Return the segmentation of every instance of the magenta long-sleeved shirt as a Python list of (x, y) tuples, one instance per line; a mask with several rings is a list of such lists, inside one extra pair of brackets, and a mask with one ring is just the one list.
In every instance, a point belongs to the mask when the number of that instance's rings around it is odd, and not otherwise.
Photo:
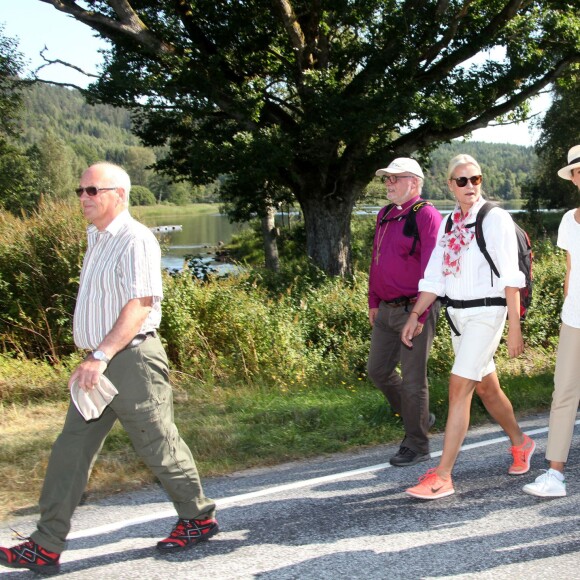
[[(390, 301), (400, 297), (417, 297), (419, 280), (422, 278), (429, 259), (437, 240), (437, 234), (443, 216), (431, 205), (424, 205), (417, 213), (417, 224), (420, 238), (416, 245), (413, 255), (409, 255), (413, 244), (413, 238), (404, 236), (403, 231), (406, 216), (412, 205), (422, 199), (418, 196), (404, 203), (399, 210), (396, 205), (389, 211), (388, 220), (401, 216), (402, 220), (380, 222), (385, 213), (385, 207), (378, 213), (369, 278), (368, 308), (378, 308), (381, 300)], [(421, 318), (427, 318), (425, 313)]]

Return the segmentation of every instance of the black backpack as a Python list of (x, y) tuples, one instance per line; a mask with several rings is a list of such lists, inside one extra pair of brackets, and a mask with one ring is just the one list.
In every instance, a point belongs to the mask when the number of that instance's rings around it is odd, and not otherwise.
[(412, 246), (409, 254), (411, 257), (414, 253), (416, 245), (420, 238), (416, 220), (417, 212), (423, 207), (427, 205), (433, 206), (430, 202), (420, 200), (411, 206), (408, 212), (393, 218), (388, 218), (386, 217), (393, 207), (395, 207), (395, 204), (390, 204), (386, 206), (383, 213), (383, 217), (379, 220), (379, 226), (387, 222), (406, 220), (403, 228), (403, 235), (414, 238)]
[[(532, 287), (533, 281), (532, 270), (533, 254), (530, 239), (526, 231), (521, 228), (518, 224), (514, 222), (518, 248), (518, 260), (519, 270), (523, 272), (525, 276), (525, 286), (520, 289), (520, 319), (524, 319), (531, 303), (532, 297)], [(483, 234), (482, 221), (492, 208), (498, 206), (490, 202), (485, 202), (478, 212), (474, 224), (467, 224), (466, 228), (475, 225), (475, 238), (479, 248), (488, 262), (493, 273), (498, 277), (500, 276), (499, 272), (490, 255), (486, 247), (486, 243)], [(452, 214), (449, 214), (444, 231), (447, 233), (451, 230), (452, 224)]]

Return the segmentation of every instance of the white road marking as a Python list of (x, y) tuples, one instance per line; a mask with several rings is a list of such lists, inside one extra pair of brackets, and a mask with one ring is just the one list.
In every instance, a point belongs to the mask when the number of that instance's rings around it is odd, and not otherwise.
[[(227, 497), (216, 500), (217, 507), (224, 507), (248, 500), (321, 484), (393, 467), (390, 463), (382, 463), (366, 467), (314, 478), (271, 487), (256, 491)], [(177, 517), (174, 508), (160, 511), (148, 515), (75, 532), (68, 535), (68, 540), (108, 533), (121, 529), (127, 526), (140, 524), (166, 518)], [(507, 435), (461, 446), (461, 452), (482, 447), (486, 447), (507, 441)], [(524, 432), (530, 436), (548, 432), (548, 428), (544, 427)], [(431, 452), (431, 458), (442, 456), (442, 451)], [(574, 425), (580, 425), (579, 419)]]

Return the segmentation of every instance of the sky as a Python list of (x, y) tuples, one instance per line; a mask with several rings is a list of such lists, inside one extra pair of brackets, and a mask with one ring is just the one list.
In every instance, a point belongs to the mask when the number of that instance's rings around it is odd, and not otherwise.
[[(48, 58), (66, 61), (94, 75), (103, 59), (99, 51), (107, 47), (106, 42), (95, 37), (91, 29), (40, 0), (0, 0), (0, 21), (4, 26), (5, 36), (18, 39), (20, 51), (29, 62), (29, 70), (33, 70), (44, 63), (38, 53), (46, 46), (48, 50), (46, 54)], [(471, 140), (522, 145), (533, 145), (540, 134), (528, 123), (521, 123), (516, 125), (500, 126), (476, 130), (472, 133)], [(59, 82), (70, 82), (83, 87), (90, 83), (90, 79), (65, 67), (54, 65), (40, 75), (43, 78)], [(549, 97), (541, 96), (532, 101), (532, 112), (540, 117), (549, 105)]]

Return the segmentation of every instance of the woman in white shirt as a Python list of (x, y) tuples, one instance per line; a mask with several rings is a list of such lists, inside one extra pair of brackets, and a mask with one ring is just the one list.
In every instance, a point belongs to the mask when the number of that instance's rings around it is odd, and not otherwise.
[(510, 357), (517, 357), (524, 351), (520, 323), (519, 288), (525, 285), (525, 275), (519, 271), (516, 233), (511, 216), (504, 210), (494, 206), (482, 222), (482, 231), (490, 255), (500, 274), (499, 278), (495, 276), (475, 240), (474, 224), (478, 212), (485, 202), (481, 195), (482, 173), (478, 162), (469, 155), (459, 155), (450, 161), (448, 169), (448, 186), (456, 199), (456, 206), (451, 215), (451, 227), (446, 226), (448, 220), (444, 219), (439, 229), (438, 242), (432, 254), (423, 279), (419, 283), (420, 295), (401, 334), (401, 339), (407, 347), (412, 348), (412, 339), (419, 333), (417, 319), (438, 296), (446, 296), (450, 322), (459, 335), (452, 331), (452, 340), (455, 356), (449, 384), (449, 409), (445, 433), (443, 452), (439, 466), (430, 470), (420, 478), (417, 485), (406, 490), (406, 494), (422, 499), (437, 499), (454, 493), (451, 473), (469, 426), (470, 408), (474, 391), (478, 394), (490, 414), (510, 437), (513, 462), (508, 471), (512, 476), (528, 472), (535, 444), (519, 427), (510, 402), (500, 387), (493, 358), (503, 333), (507, 315), (509, 319), (507, 342)]
[[(572, 440), (577, 411), (580, 401), (580, 383), (578, 379), (580, 372), (580, 207), (569, 211), (563, 216), (558, 233), (557, 245), (567, 251), (567, 265), (564, 286), (564, 303), (561, 316), (562, 322), (556, 361), (553, 398), (550, 413), (548, 441), (546, 451), (546, 457), (551, 467), (533, 482), (522, 487), (524, 492), (541, 497), (561, 497), (566, 495), (566, 486), (564, 480), (564, 468), (567, 461)], [(580, 144), (571, 148), (568, 153), (568, 165), (557, 172), (560, 177), (569, 180), (580, 189)]]

